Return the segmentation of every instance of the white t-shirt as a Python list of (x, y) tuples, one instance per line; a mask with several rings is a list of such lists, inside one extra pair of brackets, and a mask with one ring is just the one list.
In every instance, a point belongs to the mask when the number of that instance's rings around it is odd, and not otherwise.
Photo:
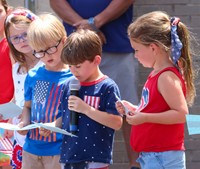
[[(15, 100), (15, 104), (22, 108), (23, 108), (24, 104), (24, 85), (25, 79), (27, 75), (27, 73), (23, 74), (20, 74), (17, 72), (19, 67), (19, 63), (17, 61), (13, 66), (12, 73), (14, 84), (15, 91), (14, 92)], [(25, 141), (26, 136), (22, 135), (21, 135), (16, 131), (14, 131), (14, 138), (18, 144), (19, 144), (22, 148)], [(14, 117), (12, 121), (13, 124), (17, 125), (19, 122), (21, 120), (17, 118), (19, 117)], [(34, 69), (35, 68), (39, 67), (44, 64), (40, 61), (35, 65)]]

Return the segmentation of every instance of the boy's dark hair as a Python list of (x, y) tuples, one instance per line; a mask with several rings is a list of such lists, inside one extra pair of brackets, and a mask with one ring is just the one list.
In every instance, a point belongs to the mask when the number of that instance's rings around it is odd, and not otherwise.
[(102, 44), (100, 39), (98, 35), (94, 32), (90, 30), (86, 30), (80, 29), (82, 30), (77, 30), (77, 31), (73, 33), (68, 37), (64, 47), (62, 51), (61, 58), (62, 61), (66, 64), (72, 65), (76, 65), (82, 63), (87, 60), (89, 61), (93, 61), (96, 55), (102, 56)]

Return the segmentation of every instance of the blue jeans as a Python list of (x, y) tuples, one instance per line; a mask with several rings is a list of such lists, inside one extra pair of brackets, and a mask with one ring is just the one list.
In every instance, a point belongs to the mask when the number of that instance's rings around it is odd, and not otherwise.
[(141, 169), (186, 169), (185, 160), (185, 152), (183, 151), (167, 151), (163, 152), (142, 152), (137, 160), (138, 163), (140, 163)]

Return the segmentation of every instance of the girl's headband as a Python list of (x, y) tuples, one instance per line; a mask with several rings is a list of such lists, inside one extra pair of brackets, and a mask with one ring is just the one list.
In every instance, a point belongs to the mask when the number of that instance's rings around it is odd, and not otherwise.
[(6, 22), (6, 23), (10, 21), (14, 16), (24, 16), (30, 20), (30, 21), (34, 21), (37, 17), (36, 15), (31, 12), (27, 10), (18, 9), (14, 11), (7, 17)]

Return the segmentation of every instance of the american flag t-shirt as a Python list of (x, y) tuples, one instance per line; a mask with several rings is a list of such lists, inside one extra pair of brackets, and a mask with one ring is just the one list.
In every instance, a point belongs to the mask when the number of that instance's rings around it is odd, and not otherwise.
[(88, 95), (84, 96), (84, 102), (85, 102), (89, 105), (95, 108), (96, 109), (100, 108), (99, 107), (100, 101), (100, 97), (92, 96), (86, 96)]
[[(34, 89), (34, 98), (32, 102), (32, 110), (31, 117), (32, 121), (46, 123), (55, 121), (57, 115), (57, 111), (59, 103), (61, 93), (62, 85), (45, 81), (36, 81), (36, 83)], [(38, 129), (35, 129), (30, 132), (30, 138), (38, 140), (44, 140), (48, 139), (50, 142), (50, 140), (54, 140), (55, 142), (55, 136), (52, 136), (51, 134), (51, 138), (43, 138), (43, 137), (39, 135), (39, 133)]]
[(45, 103), (48, 90), (48, 89), (50, 82), (44, 81), (37, 81), (36, 84), (35, 89), (35, 93), (34, 98), (37, 103), (41, 103), (44, 107), (44, 103)]
[[(54, 71), (47, 70), (45, 66), (43, 65), (39, 67), (29, 70), (24, 83), (24, 98), (26, 103), (31, 105), (30, 110), (30, 122), (46, 123), (50, 123), (54, 121), (62, 115), (58, 110), (58, 107), (60, 103), (60, 99), (62, 91), (63, 85), (72, 75), (70, 70)], [(23, 150), (35, 155), (40, 156), (45, 156), (58, 155), (60, 152), (59, 148), (61, 144), (62, 138), (62, 134), (57, 133), (55, 132), (51, 133), (48, 137), (45, 137), (40, 134), (38, 129), (30, 129), (27, 135), (25, 143), (23, 147)]]

